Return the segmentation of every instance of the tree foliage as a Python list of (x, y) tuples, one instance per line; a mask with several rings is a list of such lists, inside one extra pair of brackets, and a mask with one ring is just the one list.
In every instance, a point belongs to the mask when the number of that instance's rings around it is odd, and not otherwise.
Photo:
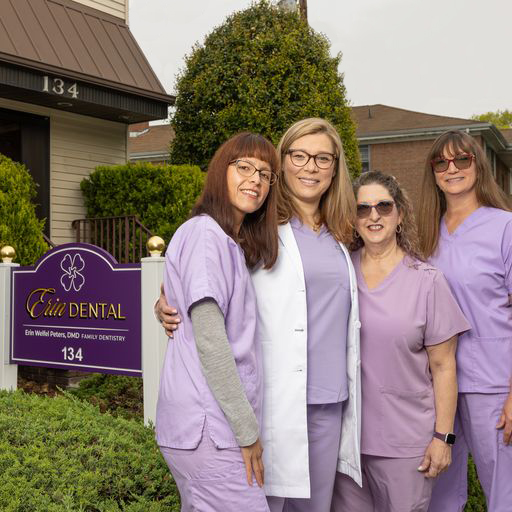
[(37, 218), (35, 211), (35, 203), (32, 202), (36, 195), (36, 184), (26, 167), (22, 164), (14, 161), (0, 153), (0, 247), (7, 245), (13, 246), (17, 255), (15, 262), (24, 265), (33, 264), (49, 248), (43, 238), (44, 221)]
[(195, 163), (204, 168), (218, 146), (234, 133), (245, 130), (261, 133), (276, 143), (287, 128), (294, 122), (307, 117), (322, 117), (331, 121), (336, 127), (343, 141), (348, 163), (352, 173), (356, 174), (361, 170), (354, 124), (351, 118), (342, 76), (338, 71), (341, 55), (330, 57), (330, 44), (326, 37), (316, 32), (295, 12), (281, 9), (264, 0), (260, 0), (247, 9), (233, 14), (207, 36), (203, 45), (196, 45), (186, 60), (185, 68), (178, 77), (176, 110), (171, 122), (176, 134), (171, 147), (171, 160), (176, 163)]
[(501, 129), (512, 128), (512, 111), (507, 110), (498, 110), (494, 112), (489, 112), (482, 114), (472, 116), (472, 119), (487, 122), (493, 123), (496, 127)]

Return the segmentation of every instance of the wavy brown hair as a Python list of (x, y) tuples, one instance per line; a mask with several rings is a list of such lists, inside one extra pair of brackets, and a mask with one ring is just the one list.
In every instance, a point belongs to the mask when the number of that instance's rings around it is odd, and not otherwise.
[(279, 159), (273, 144), (261, 135), (245, 132), (233, 136), (220, 146), (209, 163), (205, 185), (202, 194), (191, 211), (191, 217), (203, 214), (208, 214), (219, 224), (226, 234), (236, 240), (244, 251), (247, 265), (252, 268), (263, 261), (264, 268), (271, 268), (276, 260), (278, 251), (276, 193), (275, 186), (270, 186), (269, 192), (262, 206), (256, 211), (245, 216), (237, 237), (234, 231), (235, 224), (232, 206), (229, 199), (227, 181), (227, 170), (231, 161), (245, 157), (253, 157), (268, 163), (272, 171), (279, 175)]
[[(354, 194), (356, 198), (359, 190), (362, 186), (376, 184), (380, 185), (386, 189), (393, 200), (398, 211), (402, 218), (401, 223), (401, 232), (396, 234), (397, 244), (408, 256), (422, 261), (423, 259), (420, 254), (419, 245), (418, 234), (414, 216), (414, 210), (406, 192), (401, 187), (399, 183), (394, 176), (376, 170), (376, 171), (365, 172), (354, 181), (353, 186)], [(350, 247), (351, 252), (357, 250), (365, 245), (361, 237), (354, 237), (354, 240)]]
[[(328, 121), (318, 118), (307, 118), (293, 124), (282, 137), (277, 148), (281, 161), (281, 169), (286, 157), (286, 153), (295, 140), (307, 135), (318, 134), (325, 134), (331, 139), (336, 156), (337, 166), (335, 175), (328, 189), (321, 198), (319, 206), (320, 214), (320, 222), (325, 224), (330, 233), (339, 241), (347, 245), (352, 241), (355, 212), (355, 204), (341, 140), (336, 130)], [(291, 191), (282, 175), (277, 184), (278, 206), (278, 224), (285, 224), (293, 217), (302, 218)]]
[(440, 221), (446, 210), (446, 198), (435, 182), (435, 178), (430, 161), (443, 156), (444, 151), (451, 155), (463, 153), (475, 155), (476, 178), (475, 191), (477, 200), (480, 206), (486, 206), (498, 208), (507, 211), (511, 211), (510, 201), (504, 192), (497, 184), (492, 174), (490, 165), (483, 149), (476, 139), (467, 133), (455, 129), (444, 133), (436, 139), (427, 157), (424, 169), (423, 180), (419, 205), (418, 228), (420, 240), (420, 249), (425, 258), (429, 257), (436, 251), (439, 238)]

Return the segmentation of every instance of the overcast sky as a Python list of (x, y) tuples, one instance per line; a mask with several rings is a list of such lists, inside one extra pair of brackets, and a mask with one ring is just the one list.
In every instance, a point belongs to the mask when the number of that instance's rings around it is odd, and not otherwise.
[[(382, 104), (434, 114), (462, 117), (497, 109), (512, 109), (512, 0), (308, 0), (309, 25), (327, 36), (331, 43), (331, 54), (344, 53), (339, 69), (344, 75), (348, 98), (352, 105)], [(129, 0), (129, 24), (134, 35), (168, 93), (175, 93), (175, 74), (183, 67), (184, 57), (196, 42), (200, 42), (233, 11), (243, 9), (251, 4), (251, 0)]]

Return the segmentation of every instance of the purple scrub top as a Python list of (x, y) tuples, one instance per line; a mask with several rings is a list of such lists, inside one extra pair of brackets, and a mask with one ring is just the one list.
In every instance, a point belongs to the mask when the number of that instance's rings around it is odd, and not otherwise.
[(361, 454), (396, 458), (421, 457), (432, 438), (435, 425), (434, 395), (426, 347), (444, 342), (469, 327), (441, 272), (429, 265), (406, 256), (376, 288), (369, 289), (361, 272), (361, 249), (352, 254), (358, 284), (360, 316), (361, 324), (362, 420)]
[(206, 419), (208, 434), (217, 447), (225, 448), (238, 446), (227, 420), (209, 388), (202, 371), (196, 347), (189, 311), (193, 304), (207, 297), (215, 300), (224, 314), (227, 335), (239, 375), (247, 397), (261, 424), (262, 375), (261, 350), (255, 338), (256, 324), (256, 302), (255, 293), (242, 250), (211, 217), (202, 214), (187, 221), (176, 231), (167, 249), (164, 274), (164, 285), (167, 302), (177, 306), (178, 311), (186, 312), (172, 342), (168, 343), (160, 384), (156, 422), (157, 445), (173, 448), (192, 449), (197, 447), (202, 437), (203, 428)]
[(323, 225), (319, 232), (315, 232), (296, 218), (292, 218), (290, 222), (299, 250), (303, 267), (306, 289), (307, 319), (308, 330), (307, 349), (307, 404), (324, 404), (344, 401), (348, 396), (348, 390), (346, 366), (346, 352), (348, 321), (351, 306), (350, 283), (347, 261), (339, 244)]
[(459, 392), (496, 393), (505, 393), (509, 391), (512, 372), (512, 309), (509, 305), (508, 295), (512, 293), (512, 213), (489, 207), (480, 207), (464, 220), (451, 235), (448, 231), (443, 218), (441, 221), (438, 247), (430, 261), (444, 273), (461, 308), (471, 325), (471, 330), (460, 337), (457, 352), (457, 360)]

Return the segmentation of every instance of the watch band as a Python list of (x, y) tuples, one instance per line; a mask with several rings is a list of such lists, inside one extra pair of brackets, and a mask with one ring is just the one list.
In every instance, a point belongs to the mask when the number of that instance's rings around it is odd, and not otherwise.
[(450, 432), (445, 434), (437, 432), (434, 432), (434, 433), (433, 437), (438, 439), (442, 441), (451, 446), (455, 443), (456, 439), (456, 435), (454, 433)]

